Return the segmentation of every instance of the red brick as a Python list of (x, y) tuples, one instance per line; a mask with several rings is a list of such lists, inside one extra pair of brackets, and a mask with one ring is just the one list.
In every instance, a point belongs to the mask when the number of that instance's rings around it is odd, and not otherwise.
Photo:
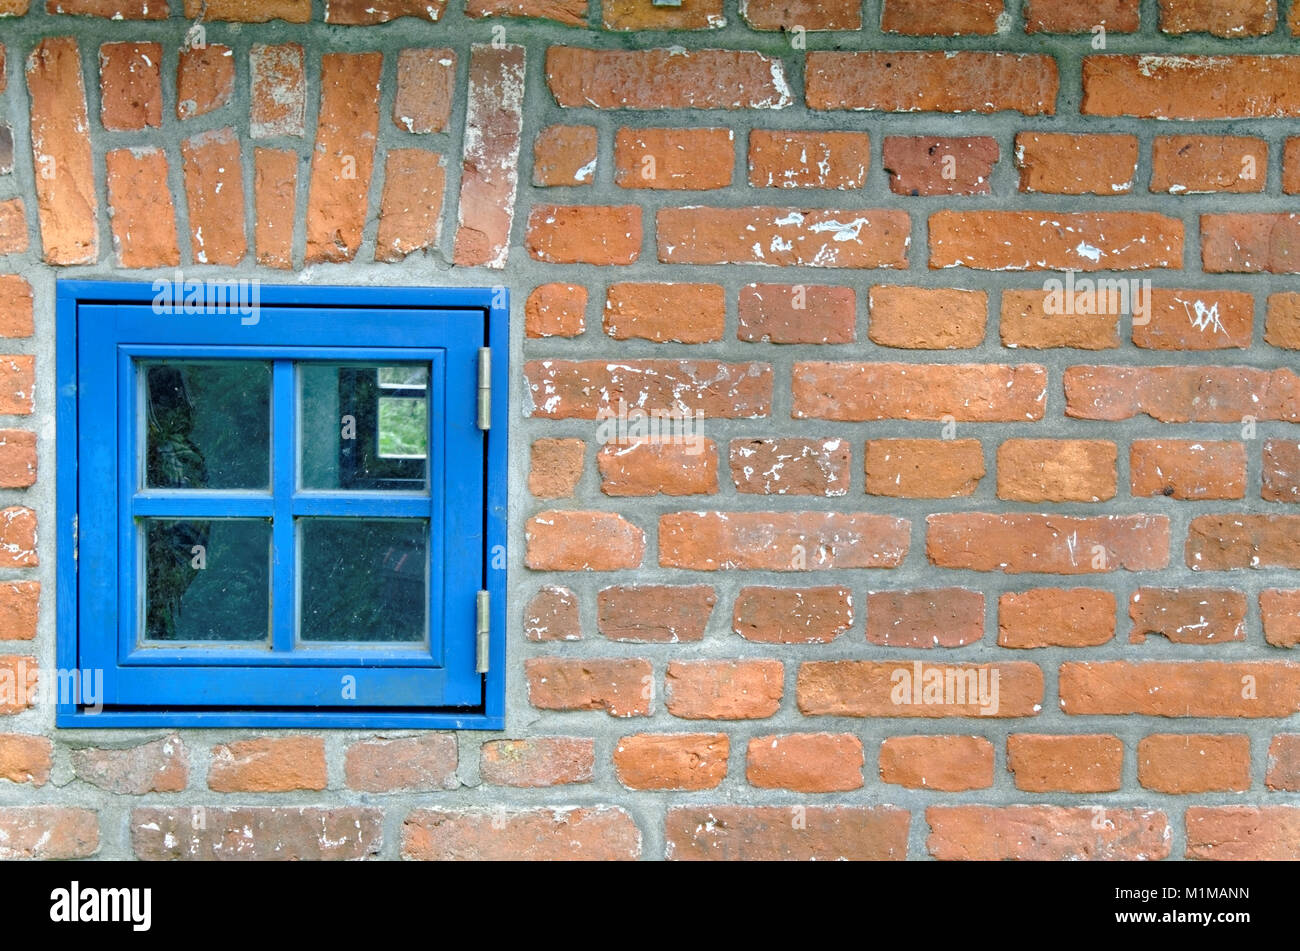
[(36, 551), (37, 535), (37, 515), (32, 509), (15, 505), (0, 509), (0, 567), (7, 568), (36, 567), (40, 562)]
[(345, 25), (369, 25), (388, 22), (403, 17), (411, 17), (437, 22), (446, 6), (447, 0), (326, 0), (325, 23)]
[(581, 334), (585, 328), (585, 312), (589, 293), (585, 286), (560, 283), (549, 283), (536, 287), (529, 295), (525, 304), (525, 335), (533, 339), (553, 336), (572, 337)]
[(168, 18), (168, 0), (46, 0), (45, 7), (47, 14), (60, 14), (93, 16), (116, 20), (156, 20)]
[(468, 0), (465, 12), (468, 17), (477, 18), (501, 16), (550, 19), (571, 26), (587, 26), (588, 0)]
[(324, 742), (320, 736), (279, 736), (238, 741), (212, 747), (212, 758), (208, 774), (208, 787), (217, 792), (283, 792), (297, 790), (324, 790), (327, 782)]
[(392, 118), (396, 126), (410, 133), (420, 134), (440, 132), (446, 128), (455, 94), (456, 70), (456, 52), (449, 48), (411, 48), (401, 50), (398, 56), (397, 73)]
[(383, 815), (381, 809), (356, 807), (327, 808), (247, 806), (229, 808), (180, 806), (134, 808), (130, 815), (131, 845), (137, 858), (146, 860), (337, 861), (377, 858), (383, 841)]
[[(311, 0), (207, 0), (206, 20), (211, 21), (222, 21), (263, 23), (277, 18), (291, 23), (307, 23), (311, 16)], [(192, 21), (202, 13), (202, 0), (184, 0), (184, 16)]]
[(599, 806), (538, 807), (524, 810), (486, 809), (421, 809), (411, 812), (403, 822), (401, 853), (407, 859), (442, 861), (538, 861), (577, 860), (596, 861), (635, 860), (641, 855), (641, 834), (633, 819), (621, 807)]
[(539, 513), (528, 520), (525, 527), (526, 564), (530, 569), (558, 571), (631, 569), (641, 565), (645, 547), (645, 536), (643, 530), (616, 513), (553, 510)]
[(564, 641), (581, 639), (581, 629), (579, 619), (577, 597), (572, 590), (561, 586), (544, 586), (531, 598), (524, 611), (524, 635), (526, 640), (538, 642), (560, 640)]
[(1248, 861), (1294, 861), (1300, 854), (1300, 807), (1275, 805), (1257, 807), (1247, 806), (1189, 807), (1185, 814), (1187, 846), (1186, 859)]
[(603, 419), (631, 408), (693, 416), (702, 412), (708, 418), (758, 418), (770, 413), (773, 384), (771, 365), (762, 363), (723, 363), (712, 360), (623, 360), (615, 364), (605, 360), (574, 361), (538, 360), (528, 362), (524, 367), (529, 393), (525, 398), (526, 411), (533, 417), (557, 419), (570, 418)]
[(729, 208), (694, 206), (682, 208), (660, 208), (656, 214), (658, 261), (668, 264), (755, 264), (783, 267), (906, 268), (911, 222), (906, 212), (891, 210), (847, 210), (776, 207)]
[(1229, 570), (1249, 568), (1277, 568), (1300, 569), (1300, 516), (1228, 515), (1207, 515), (1194, 518), (1190, 524), (1185, 551), (1187, 565), (1194, 570)]
[(320, 103), (315, 145), (312, 156), (306, 226), (306, 260), (308, 264), (352, 261), (359, 248), (366, 220), (367, 205), (378, 127), (378, 102), (383, 53), (326, 53), (321, 56)]
[(856, 568), (893, 568), (902, 563), (908, 548), (909, 525), (906, 520), (866, 513), (809, 511), (751, 512), (672, 512), (659, 517), (659, 557), (661, 566), (699, 570), (750, 570), (791, 571)]
[(977, 642), (982, 638), (984, 630), (984, 596), (980, 592), (957, 588), (902, 591), (872, 591), (867, 598), (866, 638), (869, 643), (884, 646), (914, 648), (957, 647)]
[(1277, 647), (1294, 647), (1300, 644), (1300, 590), (1288, 590), (1268, 589), (1260, 592), (1259, 603), (1266, 643)]
[(16, 489), (29, 487), (36, 481), (37, 471), (37, 457), (36, 434), (32, 431), (4, 429), (0, 431), (0, 488)]
[(584, 186), (593, 184), (597, 161), (598, 135), (596, 127), (587, 125), (550, 125), (540, 131), (534, 143), (533, 184), (539, 186)]
[(47, 860), (64, 860), (90, 857), (98, 851), (100, 843), (98, 816), (93, 810), (49, 805), (0, 807), (0, 860), (28, 859)]
[(1111, 195), (1131, 192), (1133, 186), (1138, 157), (1138, 141), (1136, 136), (1099, 134), (1089, 135), (1019, 132), (1015, 140), (1016, 163), (1020, 173), (1019, 188), (1020, 192), (1077, 195)]
[(592, 782), (594, 770), (594, 739), (574, 737), (533, 737), (525, 739), (488, 741), (482, 745), (480, 761), (480, 776), (486, 784), (521, 788), (539, 788)]
[[(98, 208), (80, 55), (76, 40), (70, 37), (43, 39), (26, 60), (26, 77), (30, 100), (30, 130), (35, 171), (35, 182), (44, 262), (53, 265), (94, 264), (98, 259)], [(0, 221), (0, 239), (7, 230)], [(26, 248), (25, 227), (21, 249)], [(7, 242), (0, 240), (0, 254)]]
[(1012, 734), (1007, 737), (1007, 768), (1014, 774), (1016, 789), (1032, 792), (1100, 793), (1120, 790), (1123, 759), (1123, 743), (1114, 735), (1068, 735)]
[(1127, 515), (1080, 517), (1024, 513), (1010, 514), (968, 513), (929, 515), (926, 550), (931, 563), (939, 567), (984, 571), (1001, 571), (1008, 574), (1031, 572), (1069, 575), (1116, 570), (1143, 571), (1164, 569), (1169, 564), (1170, 538), (1169, 519), (1165, 516)]
[(867, 441), (865, 449), (866, 492), (871, 495), (906, 498), (953, 498), (973, 495), (986, 472), (981, 444), (975, 439), (873, 439)]
[(1206, 644), (1245, 640), (1246, 597), (1243, 593), (1231, 590), (1200, 588), (1163, 588), (1141, 587), (1130, 598), (1129, 614), (1133, 624), (1129, 639), (1131, 643), (1143, 643), (1148, 636), (1162, 636), (1174, 643)]
[[(253, 44), (249, 54), (250, 84), (250, 105), (249, 136), (254, 139), (286, 135), (302, 137), (305, 133), (306, 85), (303, 47), (295, 42), (281, 45)], [(400, 81), (402, 74), (399, 70), (399, 95), (401, 88)]]
[(1109, 642), (1114, 636), (1116, 628), (1116, 597), (1110, 592), (1081, 588), (1070, 589), (1040, 588), (1021, 592), (1008, 592), (1000, 595), (998, 613), (998, 644), (1003, 647), (1024, 649), (1043, 647), (1080, 647), (1097, 646)]
[(398, 262), (414, 252), (436, 249), (438, 245), (445, 185), (445, 170), (442, 156), (437, 153), (416, 149), (390, 149), (386, 156), (384, 181), (375, 250), (375, 260)]
[(1265, 440), (1262, 456), (1262, 482), (1261, 497), (1269, 501), (1300, 503), (1300, 443), (1289, 440)]
[(643, 3), (638, 0), (602, 0), (601, 6), (603, 27), (607, 30), (624, 31), (659, 30), (699, 30), (719, 28), (726, 25), (726, 19), (723, 13), (723, 0), (684, 0), (677, 6), (656, 6)]
[(806, 57), (806, 101), (812, 109), (848, 109), (893, 112), (967, 112), (990, 113), (1011, 109), (1027, 115), (1053, 115), (1059, 82), (1056, 61), (1047, 55), (965, 51), (897, 51), (851, 52), (810, 51)]
[(1250, 738), (1243, 734), (1224, 735), (1202, 734), (1156, 734), (1144, 737), (1137, 746), (1138, 779), (1142, 787), (1158, 792), (1174, 794), (1245, 791), (1251, 787), (1250, 752)]
[(1094, 807), (964, 805), (928, 807), (925, 815), (931, 830), (926, 849), (935, 859), (988, 861), (1013, 859), (1039, 861), (1082, 860), (1159, 860), (1170, 854), (1170, 828), (1164, 812), (1137, 808), (1106, 808), (1100, 812)]
[(910, 816), (906, 810), (890, 806), (725, 806), (680, 806), (669, 808), (665, 821), (666, 857), (670, 860), (770, 861), (905, 860)]
[(1152, 290), (1147, 298), (1150, 309), (1147, 323), (1135, 322), (1132, 331), (1133, 343), (1140, 348), (1159, 350), (1208, 350), (1251, 347), (1254, 301), (1251, 293), (1230, 291), (1174, 290)]
[(681, 283), (616, 283), (608, 286), (603, 321), (604, 331), (615, 340), (642, 339), (657, 342), (703, 343), (722, 340), (726, 315), (725, 291), (720, 285)]
[(675, 435), (655, 438), (630, 438), (624, 441), (606, 442), (597, 452), (596, 459), (601, 478), (601, 490), (605, 495), (640, 497), (658, 495), (681, 496), (716, 493), (718, 489), (718, 467), (717, 448), (711, 439), (683, 440)]
[(869, 302), (869, 338), (880, 346), (914, 349), (953, 349), (979, 346), (984, 337), (988, 306), (987, 292), (982, 291), (941, 288), (927, 288), (892, 285), (876, 285), (871, 288)]
[(1202, 264), (1206, 273), (1269, 273), (1288, 274), (1300, 272), (1300, 214), (1253, 213), (1249, 214), (1207, 214), (1201, 216)]
[(1096, 25), (1102, 25), (1108, 33), (1134, 33), (1139, 29), (1139, 0), (1027, 0), (1023, 11), (1026, 33), (1090, 33)]
[(192, 252), (195, 263), (234, 265), (242, 261), (247, 252), (244, 210), (244, 186), (240, 153), (241, 145), (233, 130), (228, 127), (198, 134), (181, 143)]
[(833, 497), (847, 494), (850, 476), (851, 451), (846, 440), (839, 439), (752, 438), (731, 440), (729, 452), (731, 475), (737, 491), (743, 494), (810, 495)]
[[(801, 663), (797, 677), (798, 710), (807, 716), (891, 717), (907, 718), (1036, 716), (1042, 709), (1044, 686), (1042, 669), (1028, 662), (1005, 662), (981, 665), (971, 664), (927, 665), (918, 660), (885, 662), (842, 660)], [(979, 680), (983, 680), (988, 704), (980, 705)], [(923, 702), (914, 702), (918, 692)]]
[(77, 778), (105, 791), (119, 795), (145, 795), (151, 793), (182, 792), (187, 788), (189, 776), (189, 752), (180, 735), (172, 734), (157, 740), (123, 748), (88, 748), (71, 750), (71, 759)]
[(853, 421), (896, 419), (944, 421), (945, 417), (964, 422), (1004, 422), (1041, 420), (1046, 404), (1047, 371), (1040, 365), (865, 363), (796, 361), (793, 370), (793, 417)]
[[(33, 301), (33, 291), (26, 279), (18, 275), (0, 275), (0, 337), (16, 338), (29, 337), (34, 333)], [(24, 220), (23, 224), (24, 236), (26, 228)]]
[(856, 305), (855, 291), (851, 288), (813, 285), (749, 284), (741, 288), (738, 309), (738, 340), (782, 344), (801, 343), (847, 343), (855, 341)]
[(0, 734), (0, 779), (17, 784), (29, 783), (35, 787), (43, 786), (49, 779), (52, 755), (52, 744), (48, 738), (21, 734)]
[(504, 267), (508, 256), (518, 180), (518, 163), (520, 158), (525, 61), (525, 49), (521, 46), (495, 47), (479, 44), (471, 48), (457, 232), (453, 260), (457, 266)]
[(107, 194), (117, 266), (125, 268), (175, 267), (180, 261), (175, 216), (168, 177), (167, 156), (160, 148), (113, 149), (105, 154)]
[(1034, 349), (1065, 347), (1092, 350), (1119, 348), (1119, 314), (1070, 314), (1048, 313), (1048, 305), (1060, 309), (1055, 294), (1042, 290), (1006, 289), (1002, 294), (999, 329), (1003, 345), (1010, 348), (1023, 347)]
[(1104, 440), (1008, 439), (999, 445), (997, 453), (997, 495), (1002, 500), (1029, 502), (1098, 502), (1112, 499), (1116, 493), (1117, 476), (1116, 471), (1117, 449), (1114, 443)]
[(36, 581), (0, 582), (0, 639), (21, 640), (33, 640), (36, 635), (41, 585)]
[(228, 104), (234, 92), (235, 73), (233, 49), (219, 44), (211, 44), (203, 48), (192, 48), (181, 51), (178, 62), (176, 115), (178, 119), (184, 120), (207, 114)]
[(635, 643), (665, 643), (696, 642), (702, 639), (717, 598), (711, 586), (627, 585), (601, 589), (597, 601), (597, 628), (602, 635), (612, 641)]
[(22, 655), (0, 655), (0, 714), (9, 714), (21, 712), (29, 708), (39, 697), (40, 681), (38, 664), (35, 657)]
[(632, 109), (696, 108), (711, 109), (782, 108), (793, 102), (782, 62), (757, 52), (709, 49), (686, 51), (680, 49), (600, 50), (551, 45), (547, 52), (545, 70), (548, 87), (560, 107)]
[[(525, 243), (529, 254), (533, 259), (550, 263), (568, 264), (627, 265), (637, 260), (642, 246), (642, 212), (640, 206), (573, 206), (539, 205), (533, 207), (529, 215)], [(503, 241), (509, 232), (503, 232)]]
[(867, 133), (818, 131), (812, 132), (754, 129), (749, 134), (748, 181), (752, 187), (857, 189), (864, 187), (870, 163), (870, 142)]
[(862, 773), (864, 754), (861, 739), (851, 734), (805, 733), (752, 737), (748, 743), (746, 777), (751, 786), (767, 789), (783, 789), (807, 793), (823, 793), (849, 791), (861, 788), (864, 784)]
[(1069, 715), (1137, 715), (1171, 717), (1237, 717), (1241, 718), (1284, 717), (1300, 711), (1300, 665), (1277, 662), (1229, 663), (1209, 662), (1153, 662), (1135, 663), (1119, 662), (1063, 663), (1059, 671), (1060, 708)]
[(796, 27), (809, 31), (858, 30), (862, 27), (861, 4), (856, 0), (748, 0), (741, 4), (740, 13), (751, 29), (769, 31), (793, 31)]
[(529, 474), (529, 492), (537, 498), (568, 498), (573, 496), (582, 474), (586, 444), (584, 440), (573, 438), (542, 438), (534, 441), (531, 447)]
[(930, 215), (930, 268), (935, 269), (960, 266), (988, 270), (1075, 270), (1080, 271), (1182, 268), (1183, 225), (1180, 220), (1150, 212), (1072, 212), (996, 211), (940, 211)]
[(293, 264), (294, 229), (296, 217), (299, 155), (294, 151), (256, 148), (254, 152), (254, 196), (255, 210), (254, 235), (257, 263), (264, 266), (290, 270)]
[(829, 643), (849, 629), (853, 622), (853, 596), (849, 589), (841, 587), (790, 588), (768, 587), (746, 587), (741, 589), (734, 604), (732, 626), (736, 633), (750, 642), (781, 644), (814, 644)]
[(1174, 119), (1286, 118), (1300, 117), (1300, 56), (1211, 56), (1179, 55), (1087, 55), (1082, 63), (1083, 91), (1080, 113), (1087, 115)]
[(29, 355), (10, 354), (0, 356), (0, 415), (27, 415), (32, 413), (35, 363), (34, 357)]
[(1266, 785), (1269, 790), (1295, 792), (1300, 791), (1300, 734), (1281, 734), (1273, 737), (1268, 750)]
[(99, 65), (101, 100), (101, 122), (105, 129), (113, 131), (140, 131), (148, 127), (157, 128), (161, 126), (162, 97), (161, 78), (162, 46), (158, 43), (119, 42), (102, 44), (99, 51)]
[(1151, 191), (1175, 194), (1198, 194), (1222, 192), (1259, 192), (1264, 190), (1268, 168), (1268, 147), (1265, 141), (1259, 138), (1216, 136), (1158, 136), (1153, 142)]
[(1300, 348), (1300, 294), (1292, 293), (1278, 293), (1269, 295), (1265, 334), (1264, 338), (1266, 342), (1275, 347), (1295, 350)]
[(1247, 415), (1260, 420), (1300, 421), (1300, 377), (1288, 369), (1268, 370), (1249, 367), (1187, 366), (1071, 366), (1064, 373), (1067, 417), (1117, 421), (1145, 414), (1161, 422), (1241, 422)]
[(1003, 0), (959, 0), (959, 2), (937, 3), (932, 0), (883, 0), (881, 19), (881, 31), (918, 36), (992, 35), (997, 32), (997, 20), (1003, 12)]
[(1277, 0), (1215, 0), (1211, 3), (1204, 0), (1160, 0), (1160, 30), (1166, 34), (1205, 33), (1223, 37), (1262, 36), (1273, 32), (1277, 23)]
[(601, 659), (594, 658), (578, 659), (540, 657), (525, 659), (524, 668), (529, 702), (536, 708), (546, 710), (579, 711), (602, 710), (614, 717), (647, 716), (652, 712), (654, 682), (650, 662), (639, 658)]
[(619, 782), (630, 790), (692, 791), (716, 788), (725, 777), (730, 746), (727, 734), (641, 734), (622, 737), (617, 743), (613, 756), (614, 766)]
[(912, 137), (890, 136), (885, 139), (882, 156), (883, 169), (889, 175), (890, 190), (896, 194), (915, 196), (944, 195), (985, 195), (991, 193), (991, 175), (1001, 155), (997, 140), (991, 137)]
[(420, 736), (392, 739), (380, 738), (350, 744), (346, 750), (344, 765), (345, 781), (349, 789), (375, 793), (392, 792), (421, 792), (456, 788), (461, 784), (456, 774), (458, 758), (456, 736), (449, 733), (428, 733)]
[(883, 782), (911, 789), (924, 789), (942, 792), (959, 792), (992, 787), (994, 779), (994, 747), (986, 738), (973, 736), (898, 736), (886, 738), (882, 743), (879, 756), (879, 773)]
[(668, 713), (683, 719), (763, 719), (771, 716), (778, 710), (783, 693), (783, 663), (775, 660), (746, 660), (724, 661), (699, 660), (695, 661), (670, 661), (665, 679), (665, 700)]

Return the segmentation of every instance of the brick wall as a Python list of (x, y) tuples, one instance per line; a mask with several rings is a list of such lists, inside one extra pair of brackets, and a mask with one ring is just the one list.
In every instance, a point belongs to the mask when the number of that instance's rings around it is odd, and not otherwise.
[[(184, 0), (0, 0), (0, 562), (0, 666), (54, 665), (53, 293), (55, 277), (255, 276), (266, 282), (500, 285), (512, 291), (512, 450), (508, 728), (504, 734), (55, 730), (49, 708), (0, 707), (0, 856), (76, 857), (1267, 858), (1300, 858), (1300, 433), (1300, 213), (1300, 4), (1267, 0), (968, 0), (688, 0), (671, 10), (640, 0), (208, 0), (204, 47), (182, 48), (199, 3)], [(1078, 295), (1061, 315), (1045, 288), (1100, 279), (1151, 281), (1138, 316)]]

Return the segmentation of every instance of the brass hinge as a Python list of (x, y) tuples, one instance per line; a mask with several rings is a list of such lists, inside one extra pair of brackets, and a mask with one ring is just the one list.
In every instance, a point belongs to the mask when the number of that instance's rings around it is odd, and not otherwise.
[(484, 674), (489, 671), (490, 621), (490, 593), (485, 590), (481, 590), (477, 593), (476, 616), (476, 628), (477, 658), (476, 669), (477, 673)]
[(485, 431), (490, 430), (491, 412), (491, 349), (483, 346), (479, 349), (478, 366), (477, 419), (478, 428)]

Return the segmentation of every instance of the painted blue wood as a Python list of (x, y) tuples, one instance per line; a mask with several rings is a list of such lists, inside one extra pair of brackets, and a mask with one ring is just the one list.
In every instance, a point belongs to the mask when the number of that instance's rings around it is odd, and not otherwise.
[[(60, 726), (258, 726), (500, 728), (504, 721), (504, 659), (507, 300), (503, 289), (263, 287), (258, 315), (156, 312), (149, 306), (159, 285), (66, 281), (58, 284), (59, 663), (105, 669), (105, 711), (96, 715), (66, 703), (57, 710)], [(163, 356), (273, 360), (272, 491), (140, 490), (139, 401), (135, 360)], [(428, 360), (431, 363), (429, 492), (307, 492), (297, 489), (297, 391), (294, 360)], [(138, 643), (140, 535), (134, 520), (143, 517), (273, 517), (272, 644), (143, 647)], [(296, 642), (296, 516), (429, 518), (429, 636), (425, 644), (308, 645)], [(494, 349), (494, 427), (486, 435), (475, 426), (477, 349), (486, 344)], [(475, 595), (485, 585), (493, 595), (492, 669), (487, 676), (475, 673)]]

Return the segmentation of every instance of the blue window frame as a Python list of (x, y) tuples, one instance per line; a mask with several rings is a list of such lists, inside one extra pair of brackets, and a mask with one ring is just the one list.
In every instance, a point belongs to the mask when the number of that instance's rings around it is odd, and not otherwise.
[(63, 281), (58, 284), (58, 664), (103, 682), (99, 696), (59, 697), (59, 726), (255, 726), (501, 728), (504, 724), (504, 659), (507, 300), (503, 289), (294, 287), (266, 286), (240, 297), (235, 281), (182, 284)]

